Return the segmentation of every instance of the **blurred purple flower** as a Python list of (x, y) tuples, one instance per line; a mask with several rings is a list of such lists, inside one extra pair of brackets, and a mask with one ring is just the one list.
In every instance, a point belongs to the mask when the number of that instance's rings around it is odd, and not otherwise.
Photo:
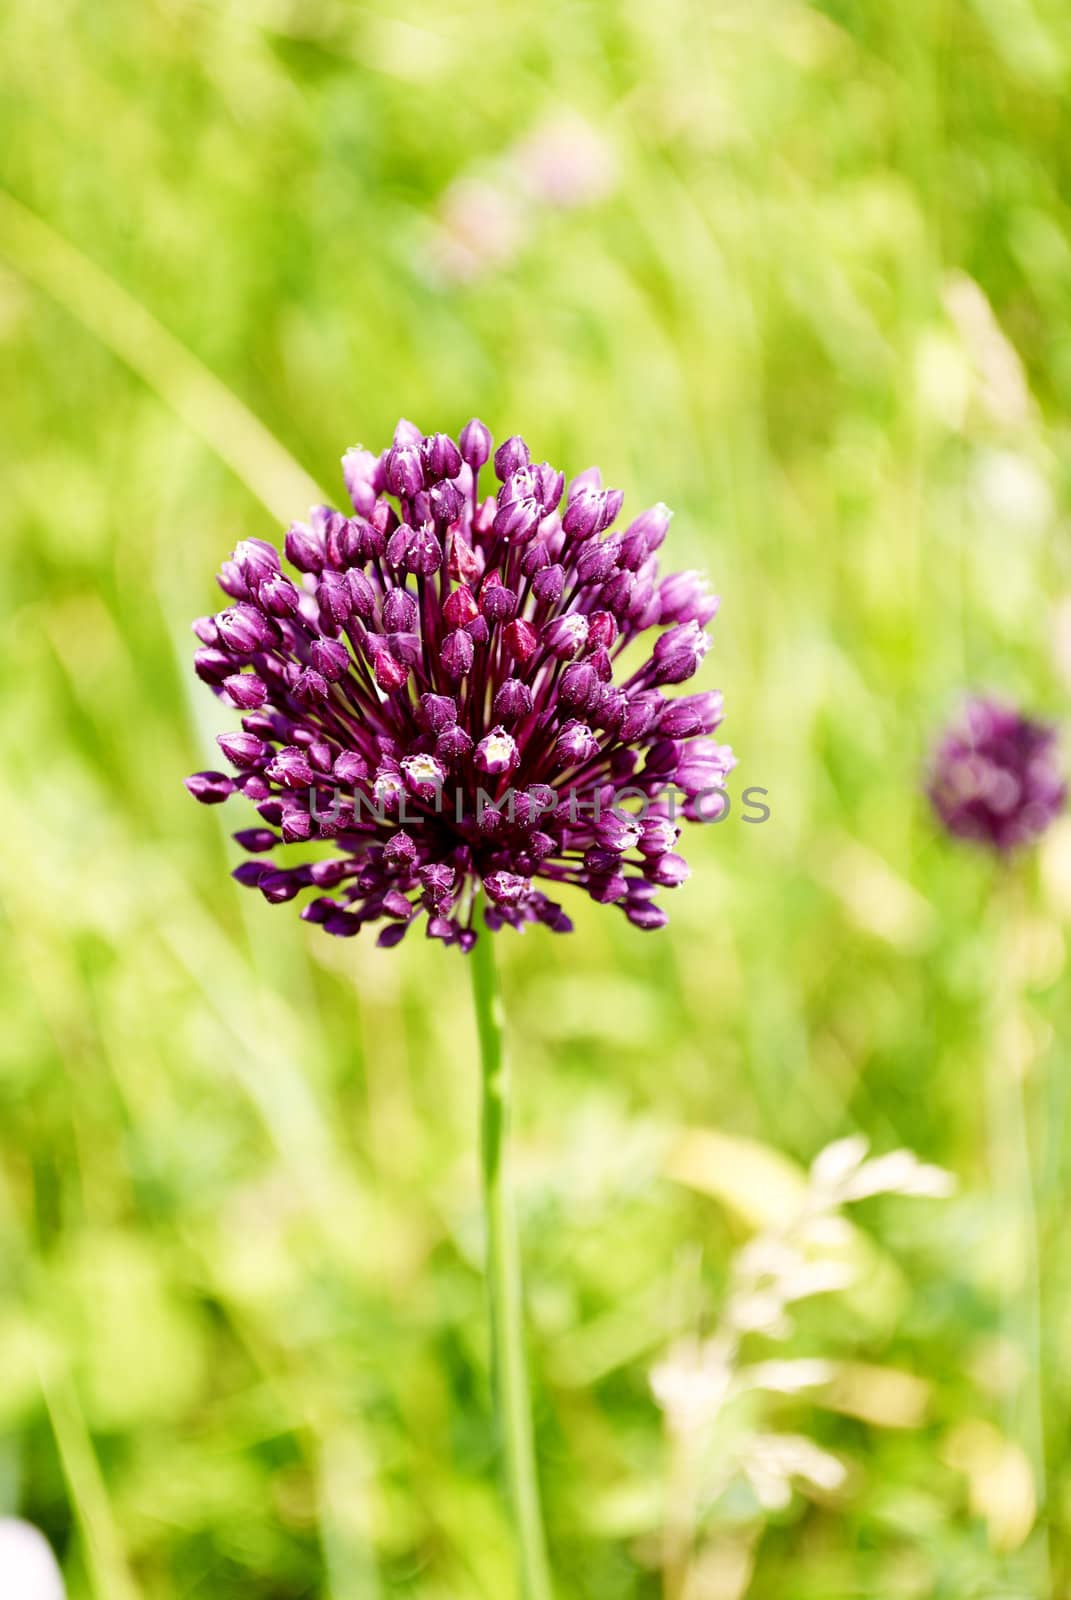
[(1066, 785), (1058, 760), (1055, 728), (1025, 717), (1014, 708), (989, 699), (969, 700), (960, 721), (942, 736), (931, 763), (928, 792), (937, 815), (949, 834), (972, 840), (1003, 854), (1033, 842), (1047, 829), (1065, 805)]
[[(572, 924), (543, 887), (579, 886), (600, 903), (617, 903), (637, 928), (660, 928), (667, 919), (654, 896), (684, 881), (688, 868), (676, 852), (675, 789), (688, 819), (711, 817), (720, 808), (702, 804), (735, 765), (731, 751), (708, 738), (722, 720), (721, 696), (713, 693), (671, 698), (661, 688), (693, 677), (711, 643), (693, 614), (682, 623), (679, 587), (659, 580), (656, 554), (669, 520), (664, 506), (641, 514), (621, 535), (608, 531), (622, 500), (592, 469), (569, 485), (547, 464), (533, 465), (523, 439), (508, 439), (492, 457), (498, 490), (480, 500), (479, 474), (493, 455), (490, 434), (474, 420), (455, 442), (401, 423), (383, 455), (349, 450), (342, 467), (354, 515), (321, 505), (285, 536), (297, 583), (282, 575), (277, 551), (260, 541), (242, 542), (219, 576), (230, 604), (217, 616), (197, 619), (195, 668), (217, 696), (243, 712), (240, 728), (219, 735), (220, 750), (235, 771), (197, 773), (186, 782), (196, 800), (214, 805), (239, 792), (255, 804), (261, 822), (234, 835), (250, 856), (233, 875), (275, 904), (314, 891), (301, 915), (338, 936), (354, 935), (365, 923), (386, 921), (379, 943), (393, 946), (423, 912), (430, 936), (471, 948), (473, 889), (483, 883), (491, 927), (535, 921), (565, 932)], [(284, 844), (331, 840), (330, 857), (290, 866), (273, 859)], [(618, 653), (659, 623), (669, 625), (634, 671), (622, 677)]]

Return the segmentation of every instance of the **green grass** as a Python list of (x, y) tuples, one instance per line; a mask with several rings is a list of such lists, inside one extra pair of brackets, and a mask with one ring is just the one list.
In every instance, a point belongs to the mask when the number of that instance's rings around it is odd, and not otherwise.
[[(799, 1400), (779, 1401), (777, 1418), (857, 1463), (842, 1497), (801, 1498), (764, 1521), (737, 1494), (712, 1516), (717, 1572), (688, 1600), (732, 1600), (732, 1549), (749, 1548), (757, 1600), (1057, 1595), (1071, 1584), (1068, 1063), (1071, 833), (1065, 823), (1031, 864), (1014, 942), (1000, 926), (987, 865), (937, 839), (918, 790), (927, 745), (965, 686), (994, 687), (1063, 717), (1070, 684), (1051, 647), (1056, 604), (1071, 587), (1068, 535), (1071, 273), (1070, 14), (1064, 0), (583, 4), (362, 8), (337, 0), (44, 0), (0, 9), (0, 444), (4, 488), (3, 677), (0, 683), (0, 1505), (42, 1525), (62, 1555), (73, 1600), (499, 1599), (512, 1595), (511, 1548), (496, 1489), (481, 1282), (475, 1036), (459, 957), (418, 941), (393, 954), (330, 940), (230, 883), (233, 817), (194, 808), (180, 778), (212, 761), (218, 712), (189, 669), (189, 618), (214, 606), (213, 570), (240, 535), (272, 536), (321, 486), (337, 499), (342, 448), (385, 441), (399, 413), (454, 431), (474, 412), (572, 471), (597, 461), (634, 507), (666, 499), (676, 562), (708, 568), (725, 601), (702, 682), (724, 688), (739, 780), (770, 790), (771, 821), (696, 831), (667, 934), (642, 937), (605, 908), (575, 904), (576, 936), (500, 938), (519, 1101), (517, 1157), (545, 1499), (562, 1600), (647, 1600), (656, 1595), (666, 1450), (646, 1377), (676, 1319), (711, 1315), (746, 1227), (735, 1211), (667, 1177), (667, 1151), (681, 1128), (717, 1127), (802, 1161), (854, 1129), (954, 1170), (956, 1200), (872, 1202), (861, 1217), (887, 1269), (882, 1292), (805, 1309), (793, 1350), (917, 1373), (930, 1387), (918, 1426), (885, 1428)], [(620, 167), (616, 191), (576, 212), (534, 207), (520, 253), (467, 285), (439, 281), (426, 268), (434, 208), (458, 174), (497, 174), (512, 144), (563, 104), (605, 130)], [(1009, 1538), (982, 1502), (994, 1435), (1023, 1444), (1024, 1296), (1037, 1229), (1048, 1500), (1035, 1527)], [(1006, 1079), (1022, 1056), (1037, 1217), (1014, 1186), (1015, 1126), (986, 1131), (985, 1082)]]

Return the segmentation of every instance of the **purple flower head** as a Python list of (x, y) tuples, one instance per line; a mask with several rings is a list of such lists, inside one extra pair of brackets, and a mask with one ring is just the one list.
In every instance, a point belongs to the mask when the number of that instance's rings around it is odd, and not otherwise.
[(1062, 810), (1068, 790), (1058, 761), (1055, 728), (1025, 717), (1013, 707), (988, 699), (970, 699), (959, 722), (944, 734), (933, 756), (928, 783), (928, 794), (938, 818), (951, 835), (972, 840), (999, 853), (1007, 853), (1036, 841)]
[[(378, 922), (380, 944), (393, 947), (422, 918), (428, 937), (471, 949), (475, 890), (483, 886), (489, 927), (540, 922), (557, 932), (572, 925), (553, 895), (568, 885), (620, 909), (636, 928), (661, 928), (667, 917), (654, 898), (687, 878), (675, 815), (711, 820), (733, 755), (707, 737), (721, 721), (721, 696), (711, 690), (676, 697), (665, 688), (693, 677), (710, 646), (704, 626), (717, 606), (695, 574), (659, 577), (657, 556), (670, 516), (660, 504), (615, 532), (622, 497), (592, 469), (573, 478), (563, 511), (564, 476), (514, 436), (495, 450), (487, 427), (474, 418), (456, 439), (402, 422), (382, 455), (354, 447), (342, 459), (352, 516), (321, 505), (284, 534), (287, 575), (273, 546), (243, 539), (221, 573), (228, 604), (216, 616), (197, 619), (195, 669), (223, 703), (242, 712), (241, 727), (218, 738), (233, 775), (207, 770), (186, 781), (192, 795), (207, 805), (241, 794), (254, 812), (234, 837), (248, 855), (233, 876), (277, 904), (307, 895), (303, 918), (342, 938)], [(289, 851), (322, 842), (330, 847), (312, 862), (293, 862)], [(655, 628), (656, 634), (622, 671), (619, 654)]]

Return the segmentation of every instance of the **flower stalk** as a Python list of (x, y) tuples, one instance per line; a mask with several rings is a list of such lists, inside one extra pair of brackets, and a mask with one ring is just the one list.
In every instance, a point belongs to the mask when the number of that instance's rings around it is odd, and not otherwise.
[(470, 966), (481, 1059), (481, 1164), (487, 1232), (487, 1277), (489, 1294), (493, 1375), (496, 1409), (505, 1476), (514, 1521), (522, 1600), (551, 1600), (552, 1594), (540, 1505), (524, 1339), (520, 1254), (507, 1165), (510, 1100), (510, 1076), (504, 1048), (502, 1007), (492, 939), (478, 937), (470, 955)]

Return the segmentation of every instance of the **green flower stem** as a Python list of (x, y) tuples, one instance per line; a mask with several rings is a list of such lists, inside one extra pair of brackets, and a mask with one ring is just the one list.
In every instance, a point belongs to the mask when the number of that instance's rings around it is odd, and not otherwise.
[(487, 1273), (490, 1299), (492, 1356), (498, 1425), (517, 1540), (521, 1590), (524, 1600), (553, 1600), (540, 1506), (524, 1342), (520, 1258), (515, 1220), (506, 1169), (510, 1081), (503, 1045), (503, 1018), (492, 937), (479, 916), (480, 934), (469, 958), (482, 1065), (482, 1174), (487, 1227)]
[(1005, 1332), (1022, 1354), (1023, 1374), (1007, 1397), (1005, 1428), (1027, 1457), (1032, 1473), (1039, 1526), (1036, 1541), (1043, 1592), (1050, 1592), (1050, 1563), (1047, 1528), (1047, 1489), (1043, 1379), (1043, 1319), (1040, 1232), (1031, 1146), (1027, 1080), (1032, 1063), (1027, 1039), (1022, 973), (1022, 951), (1027, 941), (1025, 887), (1019, 872), (1005, 870), (999, 874), (994, 902), (995, 975), (993, 984), (994, 1026), (988, 1052), (987, 1093), (988, 1142), (996, 1226), (1002, 1229), (1009, 1216), (1015, 1219), (1023, 1280), (1005, 1293), (1002, 1320)]

